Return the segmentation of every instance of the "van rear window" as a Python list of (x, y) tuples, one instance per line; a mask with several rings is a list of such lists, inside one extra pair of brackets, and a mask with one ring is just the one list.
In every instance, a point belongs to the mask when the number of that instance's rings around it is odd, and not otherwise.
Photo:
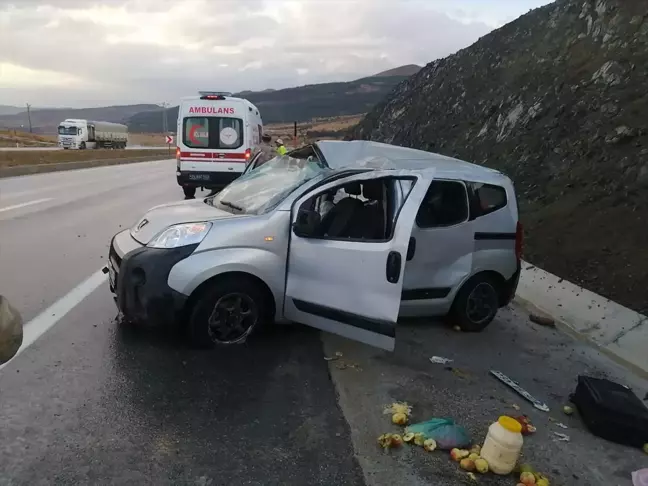
[(491, 213), (500, 209), (507, 205), (507, 196), (506, 191), (503, 187), (494, 185), (477, 183), (478, 184), (473, 184), (473, 189), (477, 197), (477, 200), (479, 204), (479, 212), (478, 216), (482, 216)]
[(235, 149), (241, 147), (243, 143), (243, 123), (241, 119), (224, 117), (188, 117), (183, 119), (183, 142), (185, 146), (197, 149)]

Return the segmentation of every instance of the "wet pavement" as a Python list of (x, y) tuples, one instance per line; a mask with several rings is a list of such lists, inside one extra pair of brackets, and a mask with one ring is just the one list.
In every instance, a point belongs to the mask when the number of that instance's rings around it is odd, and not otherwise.
[[(105, 279), (33, 344), (0, 371), (0, 486), (127, 484), (188, 485), (254, 484), (259, 485), (446, 485), (473, 484), (444, 453), (426, 454), (416, 448), (385, 454), (375, 445), (378, 434), (398, 430), (382, 412), (384, 404), (403, 399), (414, 406), (414, 421), (441, 416), (453, 417), (481, 441), (489, 424), (501, 414), (528, 414), (539, 432), (525, 441), (524, 458), (552, 477), (552, 485), (620, 486), (629, 484), (630, 471), (648, 466), (648, 455), (597, 439), (587, 432), (577, 417), (564, 417), (560, 412), (580, 373), (608, 377), (632, 387), (641, 398), (648, 390), (648, 384), (592, 350), (557, 331), (530, 324), (523, 309), (505, 309), (483, 334), (461, 334), (436, 321), (404, 321), (398, 327), (396, 353), (389, 353), (296, 326), (267, 329), (244, 345), (207, 352), (191, 351), (181, 335), (129, 327), (116, 320), (116, 310)], [(148, 207), (183, 198), (174, 178), (175, 162), (171, 160), (0, 180), (0, 289), (30, 321), (103, 266), (112, 234), (133, 224)], [(552, 408), (550, 414), (540, 412), (487, 373), (493, 367), (509, 375)], [(513, 477), (480, 476), (479, 485), (515, 485)], [(428, 362), (432, 354), (453, 358), (452, 369)], [(556, 442), (553, 431), (570, 435), (570, 443)], [(344, 359), (328, 362), (323, 358), (342, 351)], [(569, 429), (559, 429), (549, 417), (565, 423)]]

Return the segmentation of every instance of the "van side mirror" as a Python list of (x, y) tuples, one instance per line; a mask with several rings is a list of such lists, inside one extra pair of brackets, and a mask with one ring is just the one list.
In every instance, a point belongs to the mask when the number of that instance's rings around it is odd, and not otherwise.
[(316, 211), (305, 209), (300, 209), (297, 214), (297, 218), (292, 227), (295, 235), (302, 237), (311, 237), (315, 236), (321, 220), (320, 214)]

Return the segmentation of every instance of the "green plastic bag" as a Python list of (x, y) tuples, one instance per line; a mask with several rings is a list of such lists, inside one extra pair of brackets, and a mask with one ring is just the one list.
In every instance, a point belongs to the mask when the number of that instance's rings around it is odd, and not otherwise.
[(405, 432), (414, 434), (421, 433), (425, 436), (425, 439), (434, 439), (437, 444), (437, 448), (444, 450), (450, 450), (454, 448), (461, 448), (468, 447), (472, 442), (470, 435), (462, 426), (456, 424), (452, 419), (446, 418), (433, 418), (433, 419), (406, 427)]

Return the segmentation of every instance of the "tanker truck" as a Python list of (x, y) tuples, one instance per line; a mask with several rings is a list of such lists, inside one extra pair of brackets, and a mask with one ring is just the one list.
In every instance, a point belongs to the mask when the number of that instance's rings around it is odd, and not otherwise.
[(126, 148), (128, 140), (128, 128), (126, 125), (108, 122), (77, 119), (66, 119), (58, 125), (58, 146), (67, 149), (77, 149), (108, 148), (121, 149)]

